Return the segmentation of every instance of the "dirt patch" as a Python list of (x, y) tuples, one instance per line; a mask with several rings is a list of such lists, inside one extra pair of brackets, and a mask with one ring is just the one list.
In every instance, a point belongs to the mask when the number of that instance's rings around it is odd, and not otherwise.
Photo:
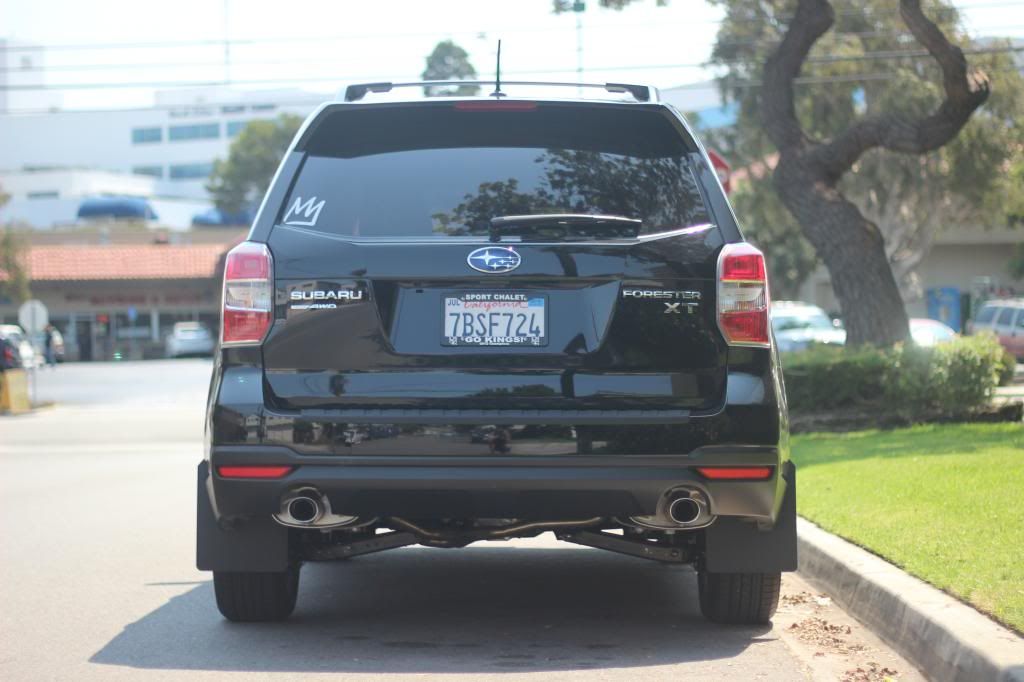
[(846, 671), (841, 679), (844, 682), (889, 682), (898, 679), (898, 675), (897, 671), (873, 662), (868, 662), (866, 666), (860, 667)]
[(791, 625), (788, 629), (795, 632), (801, 641), (835, 653), (849, 654), (863, 651), (867, 648), (860, 644), (851, 642), (847, 639), (852, 633), (852, 628), (848, 625), (834, 624), (822, 618), (816, 617), (810, 617)]
[(785, 574), (778, 613), (774, 619), (775, 630), (807, 667), (808, 676), (812, 679), (846, 682), (924, 682), (924, 678), (916, 669), (848, 615), (826, 594), (821, 592), (795, 574)]

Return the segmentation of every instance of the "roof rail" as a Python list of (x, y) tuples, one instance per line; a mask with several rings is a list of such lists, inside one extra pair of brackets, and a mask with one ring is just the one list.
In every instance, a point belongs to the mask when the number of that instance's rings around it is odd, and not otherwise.
[[(501, 86), (545, 86), (601, 89), (613, 93), (628, 93), (638, 102), (658, 102), (658, 92), (656, 88), (646, 85), (619, 83), (580, 83), (524, 81), (501, 81)], [(362, 100), (368, 93), (386, 93), (396, 88), (413, 87), (484, 85), (495, 85), (495, 81), (463, 80), (443, 80), (439, 81), (403, 82), (396, 83), (386, 82), (365, 83), (349, 85), (345, 90), (344, 101), (351, 102)], [(501, 97), (506, 95), (496, 91), (490, 96)]]

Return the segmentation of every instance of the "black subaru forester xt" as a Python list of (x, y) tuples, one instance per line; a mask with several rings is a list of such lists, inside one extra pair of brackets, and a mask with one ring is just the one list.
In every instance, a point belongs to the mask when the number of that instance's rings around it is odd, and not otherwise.
[(696, 568), (702, 613), (718, 623), (760, 623), (771, 619), (777, 605), (781, 572), (796, 569), (795, 470), (789, 459), (787, 414), (781, 372), (769, 322), (769, 294), (763, 255), (745, 242), (708, 157), (681, 116), (649, 87), (613, 84), (598, 86), (605, 100), (502, 96), (388, 100), (398, 86), (380, 83), (348, 87), (344, 101), (324, 105), (309, 117), (282, 161), (246, 241), (230, 251), (224, 264), (223, 322), (208, 403), (206, 456), (198, 469), (198, 568), (213, 571), (217, 604), (224, 617), (237, 621), (277, 620), (293, 612), (302, 562), (336, 560), (413, 544), (451, 548), (551, 531), (563, 541)]

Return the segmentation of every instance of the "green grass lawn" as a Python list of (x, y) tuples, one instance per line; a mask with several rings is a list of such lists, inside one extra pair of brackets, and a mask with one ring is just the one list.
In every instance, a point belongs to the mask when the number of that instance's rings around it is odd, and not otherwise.
[(822, 527), (868, 549), (926, 581), (957, 596), (1024, 633), (1024, 425), (1007, 423), (930, 425), (890, 431), (864, 431), (841, 434), (816, 433), (793, 437), (793, 458), (798, 467), (798, 512)]

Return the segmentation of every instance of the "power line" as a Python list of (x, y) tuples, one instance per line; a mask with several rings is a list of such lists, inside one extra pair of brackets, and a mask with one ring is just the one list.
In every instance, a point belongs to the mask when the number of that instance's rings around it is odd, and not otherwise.
[[(51, 66), (34, 69), (0, 68), (0, 72), (51, 71), (94, 71), (165, 68), (197, 68), (223, 66), (223, 61), (197, 61), (195, 62), (174, 62), (131, 64), (83, 64), (64, 66)], [(809, 57), (804, 63), (833, 63), (878, 60), (896, 60), (906, 58), (923, 58), (931, 56), (924, 48), (911, 50), (889, 50), (869, 51), (856, 55), (827, 55), (819, 57)], [(281, 65), (324, 64), (324, 59), (303, 58), (290, 60), (274, 60), (232, 61), (232, 67), (272, 66)], [(711, 65), (723, 65), (744, 63), (739, 59), (710, 62), (697, 62), (666, 65), (646, 66), (624, 66), (599, 68), (597, 70), (657, 68), (705, 68)], [(967, 48), (963, 50), (964, 54), (982, 54), (1024, 52), (1024, 46), (1007, 46), (995, 48)], [(57, 89), (62, 86), (49, 86)], [(23, 86), (29, 88), (35, 86)]]
[[(390, 77), (374, 76), (326, 76), (238, 80), (110, 82), (106, 83), (69, 83), (53, 85), (33, 84), (0, 86), (0, 91), (32, 91), (133, 89), (264, 85), (298, 83), (366, 81)], [(852, 56), (825, 56), (807, 59), (805, 63), (810, 64), (876, 60), (881, 61), (892, 61), (907, 58), (930, 58), (929, 52), (923, 50), (881, 51)], [(637, 71), (688, 68), (705, 68), (714, 64), (698, 63), (631, 65), (621, 65), (601, 67), (591, 67), (589, 71), (604, 72)], [(1013, 53), (1024, 52), (1024, 46), (995, 48), (975, 48), (963, 50), (967, 54)], [(556, 68), (552, 69), (526, 69), (510, 71), (508, 75), (520, 75), (570, 72), (571, 69)]]
[[(209, 39), (182, 41), (166, 41), (25, 45), (0, 45), (0, 52), (62, 51), (66, 50), (81, 51), (96, 50), (177, 48), (186, 47), (210, 47), (223, 48), (226, 44), (232, 46), (300, 43), (304, 44), (386, 38), (461, 36), (476, 36), (490, 32), (511, 33), (568, 32), (572, 28), (566, 26), (503, 27), (491, 31), (469, 30), (461, 31), (432, 31), (368, 33), (364, 32), (323, 36), (279, 38), (265, 37), (261, 38)], [(694, 21), (668, 23), (660, 22), (624, 23), (620, 22), (588, 25), (588, 29), (611, 29), (618, 30), (656, 26), (693, 26)], [(1013, 0), (1008, 2), (986, 2), (959, 7), (947, 7), (931, 8), (930, 12), (944, 12), (991, 8), (1023, 7), (1024, 3), (1020, 0)], [(760, 17), (736, 17), (729, 19), (703, 20), (697, 23), (715, 25), (726, 23), (761, 23), (765, 20)], [(858, 8), (838, 8), (835, 12), (836, 16), (868, 16), (869, 10)], [(790, 15), (775, 18), (783, 23), (793, 19)]]

